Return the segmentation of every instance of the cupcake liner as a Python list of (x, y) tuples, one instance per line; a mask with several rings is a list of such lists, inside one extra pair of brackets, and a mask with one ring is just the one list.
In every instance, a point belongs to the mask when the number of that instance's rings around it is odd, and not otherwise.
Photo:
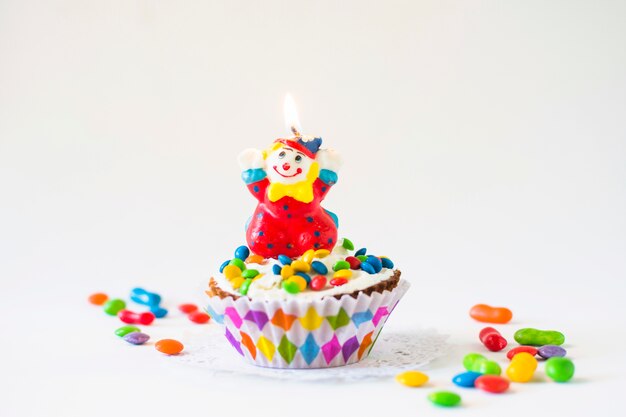
[(335, 367), (355, 363), (368, 356), (389, 316), (410, 285), (407, 281), (401, 279), (395, 289), (369, 294), (362, 293), (355, 297), (346, 295), (338, 299), (331, 297), (313, 301), (289, 300), (255, 301), (246, 297), (232, 298), (209, 297), (207, 311), (214, 321), (224, 326), (225, 336), (235, 350), (249, 362), (259, 366), (290, 369)]

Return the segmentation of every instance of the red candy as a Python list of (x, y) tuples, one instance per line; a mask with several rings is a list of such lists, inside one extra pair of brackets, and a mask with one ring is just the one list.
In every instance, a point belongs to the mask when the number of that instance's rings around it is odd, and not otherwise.
[(312, 290), (318, 291), (322, 290), (326, 286), (327, 280), (323, 275), (317, 275), (311, 279), (311, 283), (310, 281), (309, 286)]
[(208, 322), (210, 318), (210, 317), (207, 313), (196, 311), (198, 312), (193, 312), (188, 315), (189, 320), (190, 320), (195, 323), (199, 324), (203, 324)]
[(340, 286), (345, 284), (349, 281), (345, 278), (332, 278), (334, 279), (330, 280), (330, 284), (333, 286)]
[(149, 325), (153, 322), (155, 318), (154, 314), (150, 312), (136, 313), (129, 310), (121, 310), (118, 314), (118, 316), (122, 322), (129, 324), (136, 324)]
[(482, 375), (475, 380), (474, 387), (484, 391), (492, 393), (501, 393), (507, 390), (510, 384), (508, 380), (502, 377), (494, 375)]
[(191, 303), (187, 304), (182, 304), (178, 307), (180, 311), (186, 314), (189, 314), (194, 312), (198, 310), (198, 307), (194, 304), (189, 304)]
[(538, 352), (537, 348), (530, 346), (519, 346), (512, 349), (507, 352), (507, 359), (512, 360), (515, 355), (519, 353), (524, 352), (528, 353), (533, 356), (536, 356)]
[(357, 258), (353, 256), (349, 256), (344, 259), (350, 264), (350, 269), (355, 270), (356, 270), (360, 269), (361, 265), (361, 261)]
[(491, 327), (487, 327), (480, 331), (479, 336), (480, 340), (490, 351), (497, 352), (502, 350), (507, 346), (507, 342), (505, 338), (495, 329)]

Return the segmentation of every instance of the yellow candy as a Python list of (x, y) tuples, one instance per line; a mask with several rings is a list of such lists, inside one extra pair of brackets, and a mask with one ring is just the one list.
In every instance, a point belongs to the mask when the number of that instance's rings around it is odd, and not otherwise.
[(314, 256), (316, 258), (323, 258), (329, 255), (330, 253), (330, 251), (326, 249), (318, 249), (320, 250), (316, 250)]
[(309, 272), (311, 268), (310, 264), (301, 260), (296, 260), (291, 263), (291, 266), (295, 272)]
[(424, 385), (430, 379), (427, 375), (418, 371), (407, 371), (402, 373), (401, 373), (396, 376), (396, 381), (406, 386), (411, 387), (418, 387)]
[(333, 274), (333, 278), (344, 278), (349, 279), (352, 275), (352, 270), (348, 269), (344, 269), (342, 270), (337, 271)]
[(259, 274), (252, 279), (254, 281), (255, 281), (259, 279), (265, 275), (263, 274)]
[(249, 263), (262, 264), (265, 258), (263, 256), (259, 255), (251, 255), (246, 259), (246, 263)]
[(240, 277), (242, 272), (240, 268), (235, 265), (228, 265), (224, 268), (223, 273), (224, 275), (227, 279), (232, 280), (233, 278)]
[(286, 265), (282, 267), (280, 274), (283, 279), (286, 279), (294, 275), (295, 274), (294, 267), (293, 269), (290, 265)]
[(295, 282), (298, 286), (301, 292), (305, 290), (307, 286), (307, 282), (306, 281), (303, 277), (296, 275), (292, 276), (287, 280), (290, 281)]
[(314, 257), (315, 253), (316, 252), (312, 249), (308, 249), (301, 257), (302, 261), (303, 261), (309, 264), (311, 263)]
[(245, 280), (242, 276), (234, 278), (230, 281), (234, 289), (239, 289)]
[(527, 382), (531, 380), (537, 367), (537, 361), (534, 356), (526, 352), (522, 352), (515, 355), (506, 371), (506, 374), (509, 379), (514, 382)]

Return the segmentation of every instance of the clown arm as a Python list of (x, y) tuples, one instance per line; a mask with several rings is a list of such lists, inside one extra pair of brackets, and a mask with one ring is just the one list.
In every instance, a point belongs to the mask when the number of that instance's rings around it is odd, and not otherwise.
[(239, 164), (242, 170), (242, 178), (252, 195), (260, 201), (262, 201), (267, 187), (269, 183), (265, 169), (264, 170), (265, 164), (262, 151), (255, 149), (245, 149), (238, 157)]

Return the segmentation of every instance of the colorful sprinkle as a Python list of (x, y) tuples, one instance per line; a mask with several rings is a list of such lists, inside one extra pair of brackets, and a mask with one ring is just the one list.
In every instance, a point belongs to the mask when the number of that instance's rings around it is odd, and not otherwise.
[(140, 331), (139, 327), (127, 325), (129, 326), (123, 326), (115, 330), (115, 335), (120, 336), (118, 337), (123, 337), (130, 333), (135, 332), (140, 332)]
[(246, 268), (244, 261), (238, 258), (235, 258), (231, 260), (229, 264), (232, 265), (236, 266), (242, 271), (244, 271)]
[(361, 261), (357, 258), (353, 256), (349, 256), (344, 260), (350, 264), (350, 269), (355, 270), (356, 270), (360, 269), (361, 265)]
[(253, 280), (251, 279), (246, 279), (242, 284), (239, 289), (240, 294), (245, 295), (247, 295), (250, 286)]
[(385, 257), (381, 257), (380, 260), (381, 260), (382, 266), (383, 268), (392, 269), (394, 268), (394, 264), (389, 258)]
[(354, 250), (354, 245), (351, 240), (350, 240), (347, 238), (343, 238), (342, 247), (348, 250)]
[(298, 284), (292, 280), (284, 280), (282, 284), (282, 288), (287, 292), (291, 294), (297, 294), (300, 292), (300, 288)]
[(93, 293), (95, 294), (91, 294), (88, 298), (88, 302), (94, 305), (100, 306), (104, 304), (108, 299), (108, 295), (104, 293)]
[(219, 270), (220, 273), (224, 273), (223, 272), (226, 266), (230, 264), (230, 260), (227, 260), (223, 262), (220, 267)]
[(349, 281), (345, 278), (334, 278), (330, 280), (330, 285), (335, 286), (339, 286), (344, 285)]
[(335, 271), (337, 271), (345, 269), (350, 269), (350, 265), (347, 261), (343, 260), (339, 260), (334, 264), (333, 269)]
[(146, 334), (139, 332), (131, 332), (122, 337), (127, 342), (134, 345), (141, 345), (148, 341), (150, 338), (150, 336)]
[(370, 263), (366, 262), (362, 262), (361, 265), (361, 269), (369, 274), (374, 274), (376, 273), (373, 266)]
[(236, 265), (229, 264), (223, 269), (223, 273), (225, 277), (229, 280), (236, 278), (241, 276), (242, 270)]
[(322, 275), (326, 275), (328, 273), (328, 269), (322, 262), (318, 261), (313, 261), (311, 264), (312, 269), (317, 273)]
[(186, 314), (189, 314), (198, 310), (198, 309), (197, 305), (189, 303), (185, 304), (182, 304), (178, 306), (178, 309), (182, 312)]
[(241, 246), (236, 249), (234, 254), (235, 258), (240, 260), (243, 261), (250, 255), (250, 251), (247, 246)]
[(282, 255), (278, 255), (278, 261), (282, 263), (281, 264), (285, 265), (289, 265), (292, 263), (292, 259), (290, 257), (280, 254)]
[(367, 250), (366, 248), (362, 248), (358, 250), (357, 250), (354, 255), (356, 257), (365, 255)]
[(203, 324), (207, 323), (210, 319), (209, 315), (205, 313), (200, 311), (196, 311), (188, 315), (189, 320), (197, 324)]
[(184, 345), (180, 342), (174, 339), (163, 339), (158, 341), (155, 345), (155, 349), (162, 353), (169, 355), (176, 355), (182, 352)]
[(426, 374), (418, 371), (406, 371), (399, 374), (395, 377), (396, 381), (403, 385), (410, 387), (419, 387), (423, 385), (428, 382), (429, 378)]
[(292, 261), (291, 267), (295, 270), (293, 271), (302, 272), (309, 272), (311, 268), (310, 264), (301, 260), (297, 260), (293, 262)]
[(310, 288), (313, 290), (318, 291), (322, 290), (326, 286), (327, 280), (326, 276), (320, 275), (316, 275), (318, 276), (313, 277), (310, 283)]
[(352, 270), (348, 269), (344, 269), (337, 271), (333, 274), (333, 278), (345, 278), (347, 279), (351, 277), (352, 275)]
[(246, 269), (246, 270), (242, 272), (241, 276), (244, 278), (251, 278), (249, 279), (256, 277), (259, 273), (259, 271), (255, 269)]

